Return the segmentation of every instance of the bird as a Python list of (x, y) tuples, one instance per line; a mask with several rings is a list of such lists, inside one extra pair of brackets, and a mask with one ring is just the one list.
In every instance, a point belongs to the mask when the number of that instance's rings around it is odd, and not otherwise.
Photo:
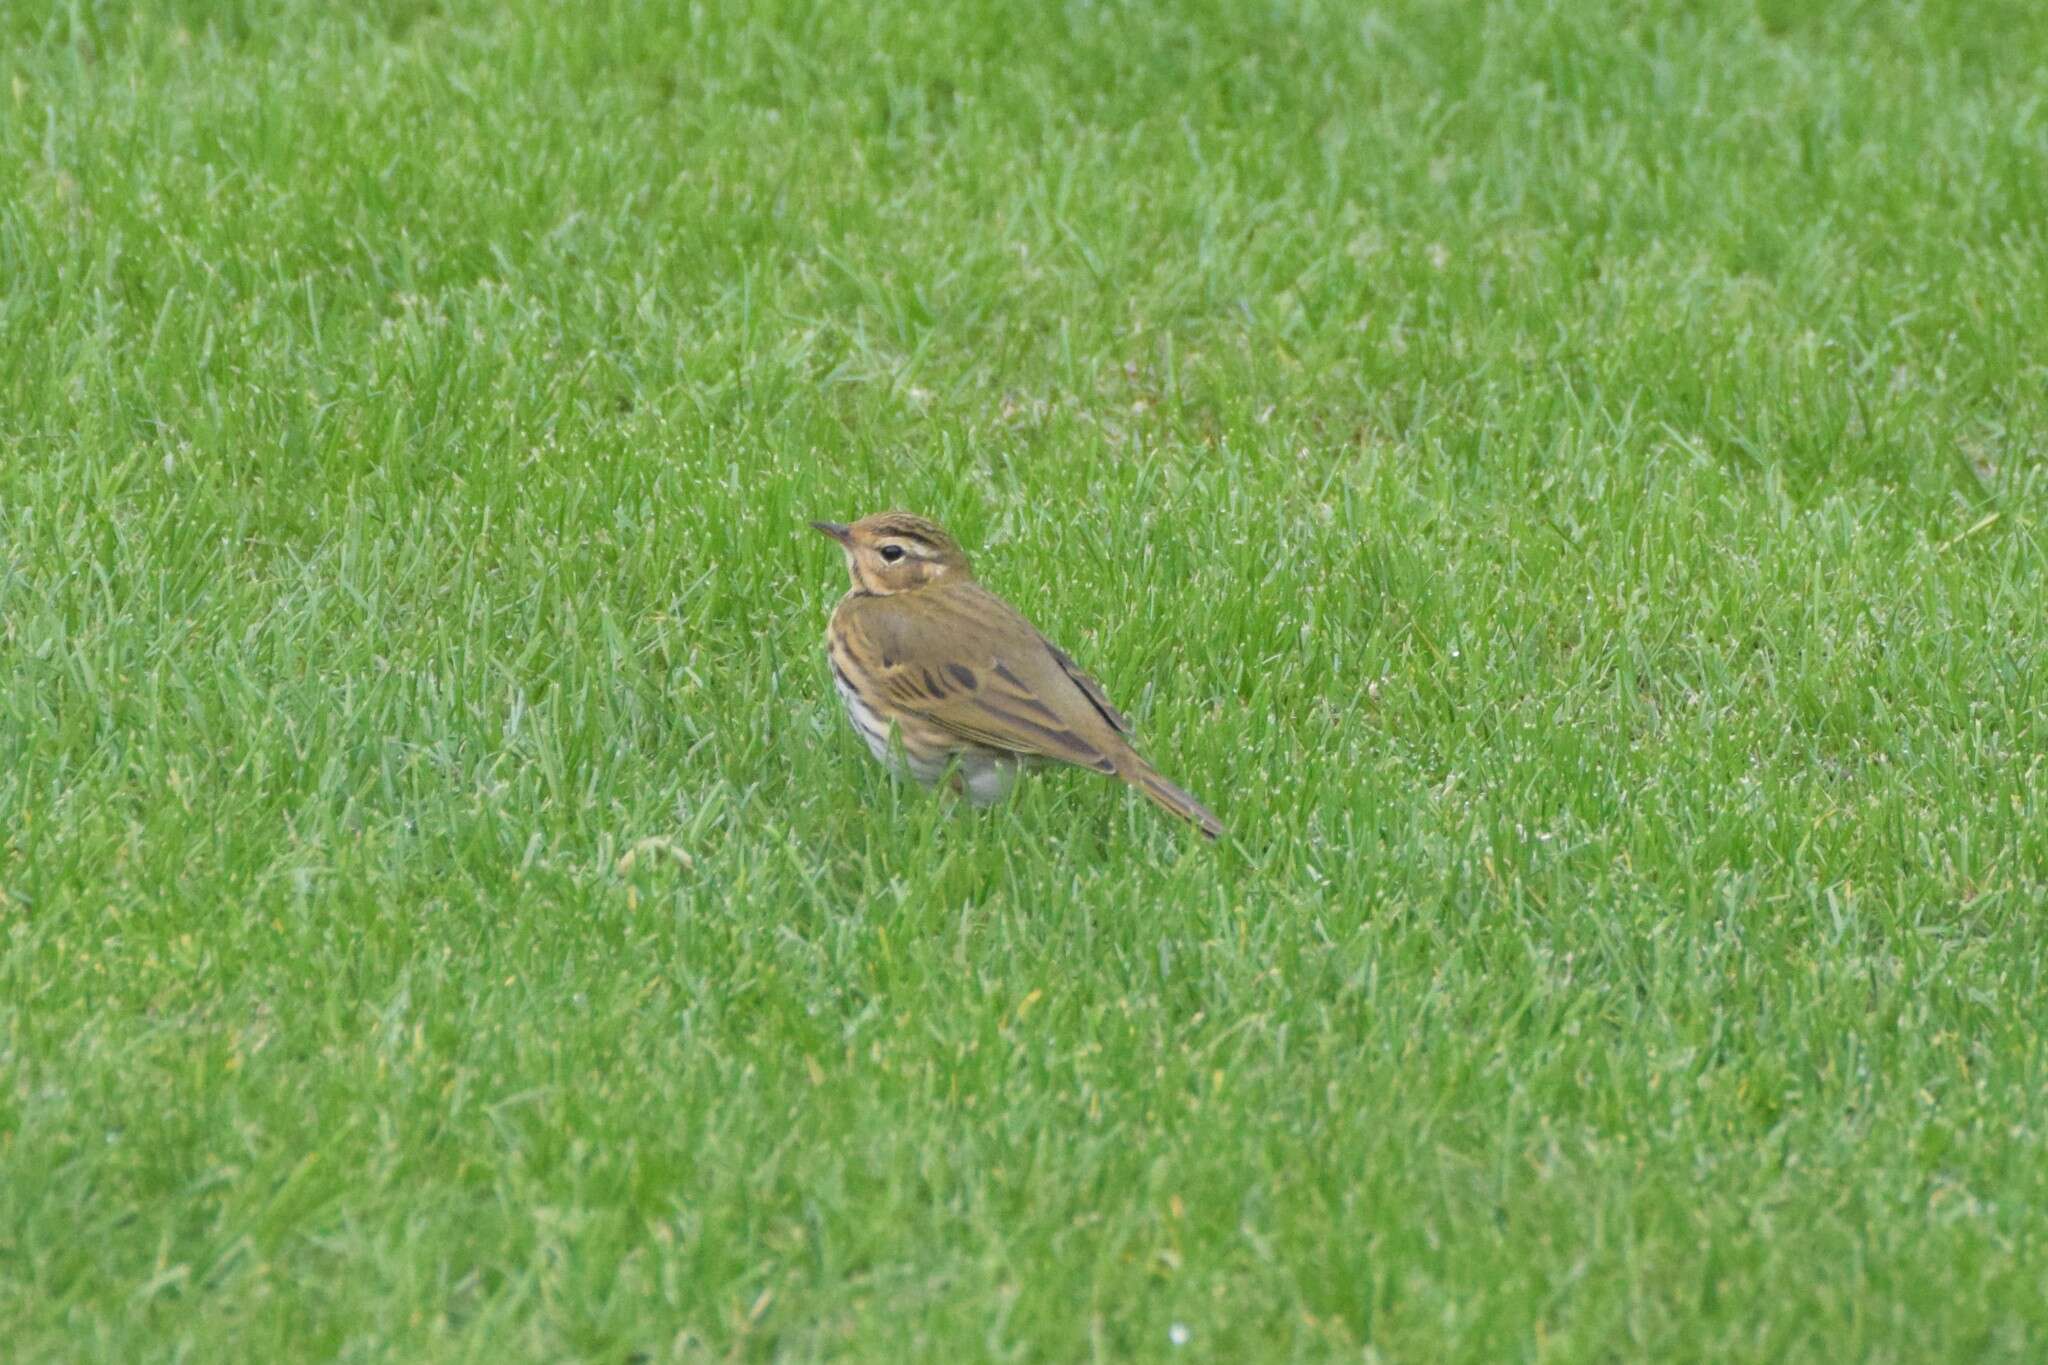
[(1007, 796), (1021, 769), (1060, 761), (1121, 779), (1213, 840), (1225, 835), (1223, 822), (1195, 797), (1166, 778), (1131, 746), (1131, 726), (1092, 678), (1013, 607), (979, 583), (960, 544), (931, 519), (904, 512), (883, 512), (847, 524), (816, 520), (811, 527), (841, 544), (852, 584), (832, 613), (825, 636), (832, 678), (850, 722), (878, 761), (928, 787), (945, 777), (978, 808)]

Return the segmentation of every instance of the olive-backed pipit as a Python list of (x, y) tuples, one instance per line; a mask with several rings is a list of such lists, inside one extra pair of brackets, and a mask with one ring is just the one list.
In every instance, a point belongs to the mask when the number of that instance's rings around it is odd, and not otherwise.
[[(1132, 728), (1095, 682), (1016, 610), (977, 583), (960, 545), (931, 520), (903, 513), (882, 513), (851, 524), (812, 523), (843, 546), (853, 586), (835, 608), (827, 632), (827, 648), (836, 686), (852, 723), (877, 758), (929, 786), (953, 769), (956, 783), (975, 805), (987, 805), (1007, 794), (1020, 768), (1051, 759), (1118, 777), (1214, 839), (1224, 832), (1221, 822), (1201, 802), (1159, 774), (1127, 741)], [(900, 741), (901, 761), (891, 739), (892, 728)]]

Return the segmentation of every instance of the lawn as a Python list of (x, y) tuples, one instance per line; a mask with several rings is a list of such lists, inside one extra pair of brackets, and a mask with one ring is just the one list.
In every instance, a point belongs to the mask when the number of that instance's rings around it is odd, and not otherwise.
[[(2048, 6), (1879, 0), (838, 4), (21, 0), (0, 10), (0, 1342), (28, 1361), (2036, 1361), (2048, 1330)], [(986, 814), (892, 783), (841, 717), (821, 645), (845, 569), (807, 522), (893, 507), (934, 515), (1134, 719), (1143, 751), (1232, 825), (1215, 846), (1093, 773), (1047, 772)]]

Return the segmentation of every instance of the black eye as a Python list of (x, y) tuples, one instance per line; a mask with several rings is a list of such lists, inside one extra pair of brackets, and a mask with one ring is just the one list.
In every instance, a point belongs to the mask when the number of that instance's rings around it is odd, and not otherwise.
[(904, 549), (898, 545), (891, 544), (882, 547), (879, 553), (885, 562), (894, 563), (902, 559), (905, 553)]

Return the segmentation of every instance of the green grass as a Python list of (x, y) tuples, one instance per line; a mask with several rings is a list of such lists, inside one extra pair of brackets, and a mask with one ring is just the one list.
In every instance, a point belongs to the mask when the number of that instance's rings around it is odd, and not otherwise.
[[(2048, 1348), (2048, 935), (2048, 10), (2039, 5), (1551, 0), (1032, 5), (107, 3), (26, 1), (0, 10), (0, 1337), (11, 1360), (1831, 1361), (2038, 1360)], [(986, 815), (892, 785), (841, 720), (820, 650), (840, 557), (804, 523), (894, 506), (935, 514), (1133, 716), (1146, 751), (1234, 826), (1214, 849), (1098, 777), (1054, 772)]]

